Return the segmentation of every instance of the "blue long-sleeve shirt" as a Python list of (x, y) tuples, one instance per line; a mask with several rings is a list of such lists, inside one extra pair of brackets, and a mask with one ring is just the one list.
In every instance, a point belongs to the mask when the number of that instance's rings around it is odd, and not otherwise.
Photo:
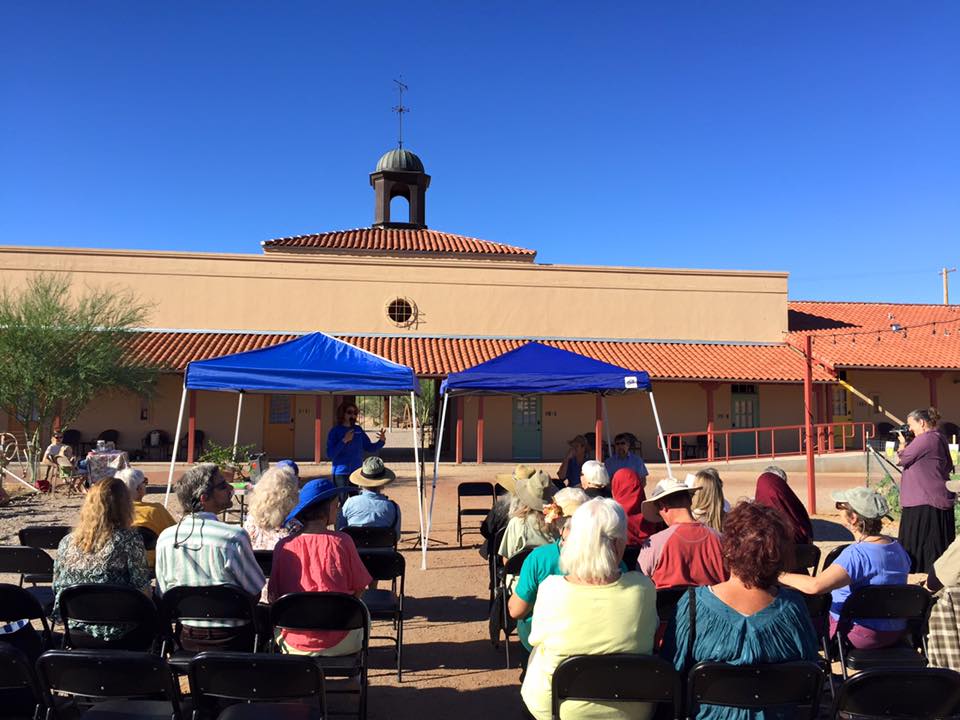
[[(372, 442), (360, 426), (347, 427), (340, 425), (335, 425), (328, 434), (327, 443), (327, 454), (333, 465), (332, 475), (348, 475), (361, 466), (365, 452), (372, 453), (380, 450), (384, 445), (384, 441)], [(354, 432), (353, 440), (349, 443), (344, 443), (343, 438), (351, 428)]]

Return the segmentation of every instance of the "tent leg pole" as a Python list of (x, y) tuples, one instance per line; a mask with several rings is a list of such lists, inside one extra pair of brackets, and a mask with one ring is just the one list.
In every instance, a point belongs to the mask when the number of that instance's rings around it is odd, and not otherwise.
[(235, 428), (235, 432), (233, 442), (233, 451), (235, 456), (238, 443), (240, 424), (244, 393), (241, 389), (238, 394), (238, 401)]
[(444, 394), (439, 427), (439, 432), (436, 439), (435, 446), (434, 468), (431, 494), (426, 526), (426, 532), (422, 539), (422, 558), (421, 569), (427, 569), (427, 548), (430, 534), (432, 527), (432, 518), (437, 482), (440, 456), (442, 447), (447, 409), (448, 394)]
[(653, 391), (648, 391), (657, 429), (658, 436), (660, 443), (667, 472), (667, 477), (672, 478), (672, 471), (669, 458), (669, 451), (665, 444), (661, 423), (658, 412)]
[(417, 418), (416, 393), (410, 392), (411, 408), (411, 415), (413, 431), (415, 467), (419, 518), (420, 537), (424, 539), (424, 531), (423, 492), (423, 482), (419, 459), (419, 442), (417, 422)]
[(164, 506), (167, 506), (170, 494), (179, 445), (182, 426), (182, 422), (188, 391), (185, 382), (184, 382), (176, 430), (169, 469), (167, 486), (164, 501)]
[(606, 396), (601, 396), (602, 404), (602, 418), (605, 431), (606, 440), (608, 457), (613, 457), (611, 442), (610, 426), (608, 416), (606, 400)]

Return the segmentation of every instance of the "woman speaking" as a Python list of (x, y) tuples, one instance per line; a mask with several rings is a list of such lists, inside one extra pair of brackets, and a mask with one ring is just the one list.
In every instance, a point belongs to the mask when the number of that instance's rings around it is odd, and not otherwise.
[(337, 487), (350, 487), (349, 475), (362, 466), (364, 452), (376, 453), (385, 445), (385, 430), (380, 429), (377, 442), (372, 442), (361, 427), (355, 423), (359, 412), (354, 403), (342, 403), (337, 410), (337, 424), (330, 430), (327, 440), (327, 454), (332, 463), (332, 473)]

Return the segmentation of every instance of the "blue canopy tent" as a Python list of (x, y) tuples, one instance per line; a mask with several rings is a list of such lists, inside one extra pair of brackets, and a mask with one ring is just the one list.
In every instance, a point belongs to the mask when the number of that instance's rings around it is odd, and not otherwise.
[[(184, 385), (169, 472), (165, 504), (169, 497), (182, 426), (182, 422), (188, 389), (239, 393), (234, 441), (236, 447), (244, 392), (252, 392), (314, 395), (328, 393), (347, 394), (410, 395), (415, 438), (417, 433), (415, 407), (418, 382), (413, 370), (322, 333), (316, 332), (270, 347), (189, 363), (185, 372)], [(418, 445), (415, 441), (414, 448), (418, 490), (423, 482), (420, 473)], [(423, 531), (423, 520), (421, 511), (421, 535)]]
[[(450, 374), (440, 387), (443, 400), (439, 432), (437, 436), (432, 489), (425, 536), (429, 537), (439, 466), (439, 461), (449, 396), (461, 395), (531, 395), (554, 394), (595, 394), (602, 398), (607, 395), (640, 392), (649, 393), (661, 447), (665, 448), (662, 429), (648, 373), (642, 371), (630, 370), (565, 350), (535, 342), (531, 342), (490, 360), (463, 371)], [(423, 543), (422, 567), (426, 566), (427, 542)], [(668, 455), (664, 452), (668, 476), (672, 475)]]

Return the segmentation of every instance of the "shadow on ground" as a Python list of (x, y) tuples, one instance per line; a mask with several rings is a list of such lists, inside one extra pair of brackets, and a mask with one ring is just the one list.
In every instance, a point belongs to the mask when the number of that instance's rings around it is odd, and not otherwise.
[(814, 540), (819, 541), (827, 542), (840, 541), (851, 541), (855, 538), (848, 529), (838, 522), (819, 519), (812, 519), (812, 523)]

